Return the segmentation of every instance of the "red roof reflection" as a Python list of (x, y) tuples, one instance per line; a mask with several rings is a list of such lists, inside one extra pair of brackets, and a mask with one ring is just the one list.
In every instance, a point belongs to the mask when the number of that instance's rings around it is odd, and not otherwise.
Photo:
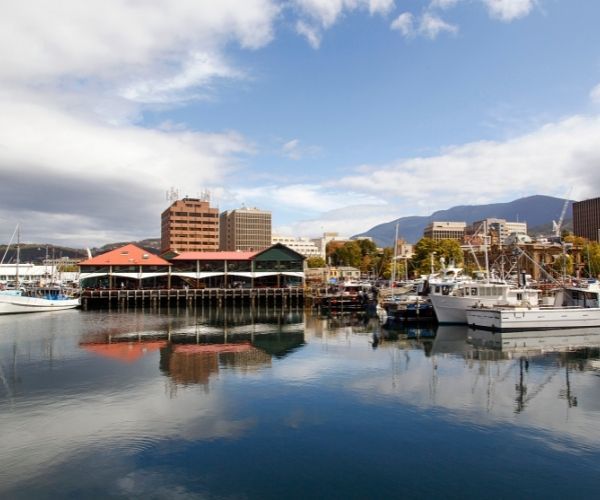
[(121, 342), (106, 344), (80, 344), (82, 348), (95, 354), (106, 357), (129, 363), (135, 362), (148, 353), (159, 350), (167, 345), (167, 341), (155, 341), (153, 342)]

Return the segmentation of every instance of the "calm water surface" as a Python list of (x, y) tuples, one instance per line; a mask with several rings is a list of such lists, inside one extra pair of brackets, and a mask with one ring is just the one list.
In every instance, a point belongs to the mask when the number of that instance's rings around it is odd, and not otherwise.
[(299, 310), (199, 309), (186, 310), (72, 311), (0, 317), (0, 498), (424, 498), (535, 498), (598, 497), (600, 489), (600, 333), (581, 332), (574, 338), (561, 333), (509, 339), (457, 327), (387, 331), (374, 320), (358, 318), (318, 318)]

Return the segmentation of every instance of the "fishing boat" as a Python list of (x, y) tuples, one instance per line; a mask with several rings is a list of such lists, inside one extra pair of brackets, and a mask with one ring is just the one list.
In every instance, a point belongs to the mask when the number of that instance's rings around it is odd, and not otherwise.
[(20, 261), (20, 237), (19, 226), (14, 230), (18, 233), (16, 249), (16, 266), (15, 289), (11, 290), (0, 290), (0, 315), (11, 314), (52, 311), (77, 308), (80, 304), (80, 299), (65, 294), (62, 287), (56, 286), (39, 287), (26, 289), (20, 287), (18, 270)]
[(3, 291), (0, 295), (0, 315), (5, 314), (11, 314), (52, 311), (77, 308), (80, 304), (80, 299), (65, 295), (60, 288), (49, 287), (28, 290), (24, 291), (20, 290)]
[(525, 287), (518, 288), (507, 283), (499, 282), (472, 281), (452, 284), (435, 284), (430, 293), (430, 297), (438, 322), (442, 324), (470, 324), (467, 319), (467, 309), (478, 307), (493, 307), (510, 306), (515, 307), (519, 306), (528, 307), (537, 306), (539, 302), (539, 290)]
[(466, 309), (467, 322), (471, 327), (502, 332), (511, 331), (549, 330), (600, 327), (600, 285), (596, 281), (583, 283), (576, 286), (566, 286), (556, 291), (554, 305), (550, 306), (530, 306), (526, 307), (494, 306), (487, 306), (482, 304)]

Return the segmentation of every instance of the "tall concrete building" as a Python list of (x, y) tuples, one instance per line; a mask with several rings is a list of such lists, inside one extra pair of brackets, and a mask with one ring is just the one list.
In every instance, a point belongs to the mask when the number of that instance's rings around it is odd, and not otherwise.
[(600, 241), (600, 198), (595, 198), (573, 203), (573, 214), (574, 234), (592, 241)]
[(424, 237), (434, 239), (432, 240), (455, 239), (462, 242), (465, 235), (466, 224), (465, 222), (443, 221), (434, 221), (428, 224), (424, 230)]
[(271, 212), (260, 210), (256, 208), (243, 208), (227, 211), (220, 214), (220, 250), (225, 251), (259, 251), (271, 246), (272, 230)]
[(161, 215), (161, 252), (175, 251), (179, 253), (193, 251), (219, 251), (219, 212), (217, 208), (212, 208), (208, 199), (186, 198), (174, 201)]

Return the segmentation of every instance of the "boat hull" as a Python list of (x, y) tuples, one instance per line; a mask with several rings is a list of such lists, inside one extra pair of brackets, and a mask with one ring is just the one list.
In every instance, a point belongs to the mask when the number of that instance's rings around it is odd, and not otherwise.
[(488, 299), (480, 297), (460, 297), (449, 295), (430, 295), (430, 299), (432, 303), (438, 323), (443, 324), (467, 324), (466, 310), (480, 304), (490, 306), (497, 304), (499, 299), (498, 297), (491, 297)]
[(511, 332), (537, 330), (552, 330), (600, 327), (600, 308), (566, 308), (550, 307), (548, 308), (471, 308), (466, 311), (467, 321), (470, 327), (488, 330), (506, 332)]
[(34, 297), (18, 296), (0, 296), (0, 315), (5, 314), (15, 314), (53, 311), (71, 309), (78, 307), (80, 303), (79, 299), (47, 299)]

